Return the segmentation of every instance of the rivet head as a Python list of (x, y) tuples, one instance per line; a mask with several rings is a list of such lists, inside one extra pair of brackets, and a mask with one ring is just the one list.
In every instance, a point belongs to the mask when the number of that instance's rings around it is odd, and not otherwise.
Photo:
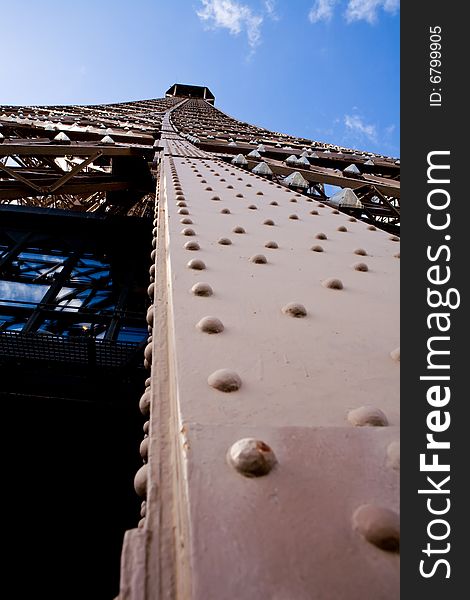
[(267, 260), (265, 256), (260, 254), (256, 255), (255, 255), (250, 258), (250, 262), (252, 262), (256, 264), (266, 264), (267, 262)]
[(271, 204), (270, 205), (274, 206), (278, 206), (278, 202), (277, 201), (273, 201), (269, 203)]
[(139, 401), (139, 409), (143, 416), (149, 416), (150, 412), (151, 397), (150, 390), (144, 393), (141, 397)]
[(400, 252), (399, 252), (395, 254), (394, 253), (394, 257), (400, 259)]
[(220, 391), (228, 393), (233, 392), (239, 390), (242, 384), (241, 379), (237, 373), (231, 370), (227, 369), (219, 369), (211, 374), (208, 378), (208, 384), (212, 387)]
[(400, 347), (399, 347), (395, 349), (390, 353), (391, 358), (396, 361), (400, 362)]
[(258, 477), (266, 475), (273, 469), (277, 462), (276, 456), (270, 447), (263, 441), (252, 438), (246, 438), (236, 441), (229, 449), (227, 455), (228, 463), (241, 474), (247, 477)]
[(148, 435), (149, 433), (150, 421), (146, 421), (143, 426), (143, 430), (144, 434)]
[(232, 231), (235, 233), (239, 234), (243, 234), (245, 233), (245, 229), (244, 228), (240, 226), (235, 226)]
[(220, 213), (223, 214), (231, 214), (229, 209), (228, 208), (224, 208), (222, 209), (221, 209)]
[(140, 445), (139, 452), (143, 460), (147, 461), (148, 456), (148, 452), (149, 438), (144, 438), (141, 443)]
[(180, 194), (176, 196), (176, 201), (180, 201), (180, 200), (184, 201), (185, 199), (186, 198), (182, 195)]
[(257, 191), (256, 194), (257, 195), (263, 195), (265, 194), (261, 191)]
[(311, 213), (309, 214), (313, 215), (317, 215), (319, 214), (317, 210), (313, 210), (309, 212)]
[(189, 241), (184, 244), (184, 248), (187, 250), (194, 251), (200, 250), (200, 246), (198, 242), (194, 241)]
[(337, 229), (337, 231), (342, 232), (346, 232), (348, 231), (346, 227), (344, 226), (339, 226)]
[(368, 270), (368, 266), (366, 263), (360, 262), (359, 263), (355, 263), (353, 266), (353, 269), (360, 272), (367, 272)]
[(241, 198), (245, 197), (242, 195), (244, 194), (239, 193), (238, 194), (237, 192), (236, 197)]
[(186, 208), (181, 208), (178, 210), (178, 214), (183, 215), (187, 215), (189, 214), (189, 210)]
[(339, 211), (336, 209), (334, 209), (330, 212), (333, 214), (339, 214)]
[(263, 223), (264, 225), (273, 226), (275, 225), (274, 221), (271, 219), (266, 219)]
[(320, 232), (316, 234), (315, 238), (318, 239), (322, 240), (326, 240), (327, 238), (326, 234), (322, 232)]
[(218, 244), (223, 245), (231, 245), (232, 243), (232, 241), (228, 238), (223, 238), (225, 237), (218, 239)]
[(354, 217), (349, 217), (348, 221), (349, 220), (351, 222), (357, 222), (357, 219)]
[(209, 186), (208, 185), (205, 189), (205, 191), (213, 191), (213, 188)]
[(228, 186), (227, 184), (227, 189), (233, 189), (233, 185), (229, 184)]
[(396, 236), (393, 236), (393, 235), (389, 237), (389, 240), (396, 242), (399, 242), (400, 240), (400, 238)]
[(204, 333), (215, 334), (222, 332), (224, 330), (224, 326), (222, 322), (216, 317), (206, 316), (201, 319), (196, 325), (197, 328)]
[(301, 318), (306, 316), (307, 314), (306, 308), (302, 304), (293, 302), (289, 303), (282, 308), (282, 312), (287, 315), (297, 318)]
[(290, 216), (289, 214), (289, 219), (296, 220), (298, 220), (298, 215), (296, 214), (291, 214)]
[(194, 270), (202, 270), (206, 269), (206, 267), (205, 263), (201, 260), (197, 259), (192, 259), (187, 263), (187, 267)]
[(196, 235), (194, 230), (190, 228), (184, 228), (181, 232), (182, 235), (187, 236), (192, 236)]
[(367, 253), (365, 249), (361, 248), (358, 248), (354, 250), (354, 254), (362, 256), (367, 256)]
[(375, 231), (376, 229), (377, 228), (373, 225), (369, 225), (367, 228), (368, 230)]
[(185, 207), (187, 206), (186, 202), (182, 201), (178, 201), (177, 204), (178, 207)]
[(297, 199), (295, 198), (290, 198), (290, 202), (292, 202), (296, 203), (297, 201)]
[(186, 217), (184, 219), (183, 217), (180, 221), (181, 224), (193, 224), (193, 222), (190, 218)]
[(257, 206), (252, 204), (248, 206), (248, 209), (253, 210), (257, 210)]
[(343, 286), (342, 281), (336, 278), (329, 278), (325, 280), (322, 283), (323, 286), (329, 289), (342, 290)]
[(348, 412), (347, 418), (350, 423), (355, 426), (387, 426), (388, 422), (387, 418), (383, 411), (372, 406), (362, 406)]
[(146, 320), (148, 324), (148, 325), (153, 326), (154, 316), (154, 305), (152, 305), (147, 309)]
[(277, 249), (278, 247), (278, 246), (277, 242), (273, 241), (268, 241), (263, 245), (267, 248), (273, 249)]
[(390, 443), (387, 448), (387, 465), (395, 470), (400, 470), (400, 440), (395, 440)]
[(400, 526), (399, 517), (397, 513), (387, 508), (370, 504), (365, 504), (358, 507), (353, 514), (352, 521), (353, 528), (365, 538), (370, 543), (383, 550), (394, 552), (398, 552), (400, 543)]
[(147, 492), (147, 482), (148, 466), (145, 464), (138, 470), (135, 476), (134, 481), (134, 488), (138, 496), (145, 497)]
[(213, 295), (213, 291), (210, 285), (206, 283), (199, 282), (194, 285), (191, 289), (191, 291), (194, 295), (203, 297), (207, 297)]
[(315, 246), (312, 246), (311, 250), (315, 252), (323, 252), (324, 250), (322, 246), (318, 245), (313, 245)]

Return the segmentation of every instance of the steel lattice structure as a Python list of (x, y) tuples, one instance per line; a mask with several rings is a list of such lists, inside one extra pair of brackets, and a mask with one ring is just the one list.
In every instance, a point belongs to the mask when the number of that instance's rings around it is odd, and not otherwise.
[[(14, 396), (20, 369), (36, 379), (21, 394), (53, 395), (54, 366), (82, 383), (73, 392), (82, 401), (109, 376), (113, 379), (114, 399), (121, 392), (144, 417), (144, 435), (134, 487), (142, 502), (139, 521), (125, 533), (118, 600), (209, 599), (396, 599), (398, 592), (399, 355), (399, 288), (400, 164), (394, 158), (283, 134), (236, 120), (215, 107), (215, 97), (207, 87), (173, 84), (164, 98), (107, 105), (0, 107), (0, 291), (15, 289), (15, 298), (0, 298), (0, 341), (4, 356), (3, 371), (13, 373), (7, 392)], [(36, 291), (34, 302), (17, 297), (27, 287)], [(105, 388), (100, 386), (92, 401), (102, 401)], [(42, 373), (45, 359), (51, 374)]]

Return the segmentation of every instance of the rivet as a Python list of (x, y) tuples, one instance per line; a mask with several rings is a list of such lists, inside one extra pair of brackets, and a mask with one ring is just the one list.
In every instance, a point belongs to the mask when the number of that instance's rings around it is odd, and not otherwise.
[(144, 434), (149, 434), (150, 421), (149, 420), (144, 423), (143, 428)]
[(148, 467), (146, 463), (138, 470), (135, 476), (134, 481), (134, 488), (138, 496), (145, 497), (147, 492), (147, 479)]
[(365, 504), (358, 507), (355, 511), (352, 518), (353, 528), (359, 532), (368, 542), (383, 550), (394, 552), (398, 552), (400, 543), (400, 528), (399, 517), (397, 513), (387, 508), (369, 504)]
[(257, 191), (256, 194), (257, 195), (263, 195), (265, 194), (261, 191)]
[(212, 295), (213, 291), (210, 285), (206, 283), (199, 282), (194, 285), (191, 289), (191, 291), (194, 295), (198, 296), (207, 297)]
[(390, 355), (392, 359), (397, 361), (400, 362), (400, 347), (398, 347), (391, 352)]
[(147, 310), (146, 319), (147, 323), (151, 326), (153, 326), (154, 314), (154, 305), (151, 305)]
[(346, 227), (344, 226), (339, 226), (337, 229), (337, 231), (342, 232), (346, 232), (348, 231)]
[(235, 195), (237, 196), (235, 197), (242, 198), (244, 197), (243, 194), (239, 193)]
[(235, 233), (239, 234), (243, 234), (245, 233), (245, 229), (244, 228), (240, 226), (235, 226), (232, 231)]
[(352, 217), (351, 216), (348, 220), (351, 222), (356, 222), (357, 220), (356, 218)]
[(313, 215), (317, 215), (319, 214), (317, 210), (313, 210), (309, 212), (311, 213), (309, 214)]
[(327, 238), (326, 234), (321, 232), (317, 234), (316, 234), (315, 238), (318, 239), (322, 240), (326, 240)]
[(266, 264), (267, 262), (267, 260), (265, 256), (260, 254), (256, 255), (255, 255), (250, 258), (250, 262), (252, 262), (256, 264)]
[(223, 245), (231, 245), (232, 243), (232, 241), (228, 238), (223, 238), (225, 237), (218, 239), (218, 244)]
[(187, 215), (189, 214), (189, 210), (186, 208), (181, 208), (178, 210), (178, 214), (183, 215)]
[(268, 241), (263, 245), (267, 248), (273, 249), (277, 249), (278, 248), (278, 244), (274, 241)]
[(145, 358), (143, 362), (144, 368), (144, 369), (149, 370), (151, 369), (151, 363), (146, 359)]
[(152, 357), (152, 344), (150, 343), (146, 345), (144, 352), (144, 356), (146, 360), (150, 363), (151, 363)]
[(194, 251), (200, 250), (200, 246), (199, 246), (198, 242), (194, 241), (189, 241), (184, 244), (184, 248), (187, 250)]
[(187, 236), (192, 236), (196, 235), (194, 230), (190, 228), (184, 228), (181, 232), (182, 235)]
[(206, 316), (199, 321), (196, 326), (200, 331), (211, 334), (221, 333), (224, 329), (224, 324), (216, 317)]
[(360, 272), (366, 272), (368, 271), (368, 267), (366, 263), (360, 262), (359, 263), (355, 263), (353, 266), (353, 269)]
[(231, 214), (229, 209), (228, 208), (224, 208), (222, 209), (221, 209), (220, 213), (223, 214)]
[(146, 516), (146, 501), (143, 501), (141, 504), (140, 515), (142, 518)]
[(400, 470), (400, 440), (395, 440), (390, 443), (387, 448), (387, 465), (395, 470)]
[(236, 391), (240, 388), (242, 383), (239, 375), (235, 372), (228, 369), (220, 369), (212, 373), (208, 378), (208, 384), (218, 390), (228, 393)]
[(395, 258), (401, 259), (400, 258), (400, 252), (397, 253), (393, 255)]
[(297, 201), (297, 199), (295, 198), (290, 198), (290, 202), (292, 202), (296, 203)]
[(152, 264), (149, 269), (149, 273), (151, 277), (154, 277), (155, 275), (156, 268), (155, 264)]
[(370, 406), (363, 406), (349, 411), (347, 418), (350, 423), (355, 426), (388, 426), (388, 421), (386, 415), (380, 409)]
[(202, 270), (206, 269), (206, 267), (205, 263), (201, 260), (197, 259), (192, 259), (187, 263), (187, 267), (194, 270)]
[(322, 203), (318, 203), (320, 204), (317, 204), (317, 208), (318, 207), (322, 208), (326, 206)]
[(275, 225), (274, 221), (271, 219), (266, 219), (263, 223), (264, 225), (273, 226)]
[(248, 209), (255, 210), (257, 210), (257, 206), (252, 204), (248, 206)]
[(289, 219), (296, 220), (298, 220), (298, 215), (294, 214), (290, 214), (292, 215), (289, 215)]
[(143, 460), (147, 461), (148, 456), (148, 452), (149, 438), (144, 438), (141, 443), (140, 445), (139, 452)]
[(247, 477), (257, 477), (267, 475), (273, 468), (277, 462), (276, 456), (270, 447), (263, 441), (252, 438), (245, 438), (239, 440), (232, 445), (228, 451), (227, 455), (227, 459), (230, 465), (234, 467), (238, 472)]
[(220, 201), (220, 197), (218, 196), (213, 196), (211, 199), (211, 200), (216, 201)]
[(150, 413), (151, 395), (149, 388), (148, 390), (144, 392), (139, 401), (139, 409), (143, 416), (149, 416)]
[(155, 283), (152, 283), (148, 286), (147, 291), (148, 295), (151, 300), (153, 300), (154, 296), (155, 288)]
[(251, 183), (247, 183), (246, 186), (247, 187), (252, 187), (252, 184)]
[(277, 201), (273, 201), (269, 203), (271, 204), (270, 205), (274, 206), (278, 206), (278, 202)]
[(151, 385), (151, 379), (149, 376), (145, 381), (144, 386), (146, 387), (144, 388), (149, 388)]
[(145, 525), (145, 518), (141, 518), (138, 522), (137, 528), (138, 527), (139, 529), (143, 529)]
[(282, 308), (282, 312), (287, 315), (297, 318), (302, 318), (306, 316), (307, 312), (305, 308), (302, 304), (293, 302), (289, 303)]
[(375, 231), (376, 229), (377, 228), (373, 225), (369, 225), (367, 228), (368, 230)]
[(203, 183), (207, 183), (208, 182), (204, 179), (202, 179), (200, 183), (203, 184)]
[(365, 249), (361, 248), (358, 248), (354, 250), (354, 254), (362, 256), (367, 256), (367, 253)]
[(342, 281), (336, 278), (328, 278), (322, 282), (322, 285), (327, 288), (332, 289), (340, 290), (344, 288), (343, 287)]
[(231, 184), (227, 185), (227, 189), (233, 189), (233, 185), (229, 185)]
[(190, 218), (186, 217), (184, 219), (183, 217), (180, 221), (181, 224), (193, 224), (193, 222)]
[(184, 196), (179, 194), (180, 195), (176, 195), (176, 201), (184, 201), (185, 199), (185, 197)]
[(339, 214), (339, 211), (336, 209), (334, 209), (330, 212), (333, 214)]
[(209, 186), (208, 185), (205, 189), (205, 191), (213, 191), (213, 188)]
[(177, 204), (178, 207), (185, 207), (187, 206), (186, 202), (182, 201), (178, 201)]
[(396, 242), (399, 242), (400, 240), (400, 238), (396, 236), (391, 236), (390, 235), (389, 240)]
[(323, 252), (324, 250), (322, 246), (318, 245), (313, 245), (315, 246), (312, 246), (311, 250), (315, 252)]

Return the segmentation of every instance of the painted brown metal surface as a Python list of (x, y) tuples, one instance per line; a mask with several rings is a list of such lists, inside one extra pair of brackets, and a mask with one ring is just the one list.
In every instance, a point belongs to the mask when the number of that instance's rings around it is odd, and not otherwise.
[[(152, 249), (149, 261), (149, 338), (143, 361), (150, 374), (138, 405), (146, 421), (140, 450), (144, 467), (136, 474), (135, 487), (143, 501), (139, 528), (126, 534), (122, 557), (120, 600), (168, 599), (215, 600), (255, 599), (290, 600), (397, 599), (399, 590), (399, 238), (389, 232), (399, 221), (399, 164), (392, 159), (278, 134), (232, 119), (201, 99), (173, 98), (90, 109), (110, 120), (113, 109), (141, 121), (158, 107), (158, 144), (151, 168), (157, 184)], [(329, 206), (323, 183), (354, 187), (371, 211), (355, 214)], [(259, 158), (240, 168), (229, 161), (239, 153), (245, 155), (259, 145), (275, 175), (270, 179), (251, 173)], [(312, 186), (302, 192), (283, 185), (283, 177), (299, 169)], [(305, 169), (285, 165), (288, 154), (309, 156)], [(343, 172), (348, 164), (359, 165), (360, 177)]]

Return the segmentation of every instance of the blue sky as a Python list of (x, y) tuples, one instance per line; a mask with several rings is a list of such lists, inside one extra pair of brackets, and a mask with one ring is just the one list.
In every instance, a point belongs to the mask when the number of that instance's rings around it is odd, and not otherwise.
[(395, 156), (399, 156), (399, 0), (132, 0), (81, 0), (80, 4), (55, 0), (25, 0), (1, 6), (0, 12), (2, 60), (0, 64), (0, 104), (52, 104), (113, 102), (158, 97), (174, 82), (208, 85), (216, 96), (216, 106), (238, 119), (279, 131)]

